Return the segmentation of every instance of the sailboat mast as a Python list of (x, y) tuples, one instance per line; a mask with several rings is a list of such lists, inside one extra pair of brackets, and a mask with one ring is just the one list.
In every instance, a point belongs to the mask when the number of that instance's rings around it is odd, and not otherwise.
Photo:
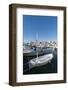
[(37, 38), (36, 43), (36, 48), (37, 60), (38, 58), (38, 31), (36, 34), (36, 40)]

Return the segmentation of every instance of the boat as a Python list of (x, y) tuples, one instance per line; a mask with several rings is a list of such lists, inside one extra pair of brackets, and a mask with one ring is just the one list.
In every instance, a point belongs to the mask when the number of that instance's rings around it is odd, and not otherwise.
[(29, 66), (29, 69), (31, 69), (31, 68), (40, 66), (44, 65), (48, 63), (51, 63), (51, 61), (53, 58), (53, 54), (51, 54), (53, 53), (49, 54), (37, 57), (37, 58), (32, 59), (28, 62)]
[[(44, 65), (48, 63), (49, 62), (50, 63), (53, 57), (53, 53), (51, 53), (41, 56), (39, 56), (38, 51), (38, 44), (36, 46), (36, 58), (32, 59), (28, 62), (29, 68), (30, 69), (34, 67), (36, 67)], [(37, 39), (38, 39), (38, 33), (37, 35)], [(37, 42), (39, 41), (38, 40), (36, 40)]]
[[(46, 48), (43, 52), (45, 53), (43, 55), (39, 56), (40, 52), (39, 54), (38, 45), (39, 47), (38, 42), (38, 34), (37, 34), (36, 47), (36, 51), (32, 53), (33, 52), (30, 52), (34, 55), (35, 53), (36, 57), (32, 59), (30, 59), (24, 66), (24, 70), (25, 68), (24, 72), (25, 72), (29, 69), (29, 70), (35, 67), (37, 67), (45, 65), (52, 62), (50, 61), (52, 60), (54, 56), (53, 55), (54, 50), (51, 50), (53, 51), (49, 53), (49, 51), (46, 55)], [(27, 68), (28, 66), (29, 68)], [(29, 52), (29, 54), (30, 54), (30, 53)]]
[(24, 52), (22, 53), (27, 54), (32, 53), (32, 50), (28, 49), (26, 49), (22, 51)]

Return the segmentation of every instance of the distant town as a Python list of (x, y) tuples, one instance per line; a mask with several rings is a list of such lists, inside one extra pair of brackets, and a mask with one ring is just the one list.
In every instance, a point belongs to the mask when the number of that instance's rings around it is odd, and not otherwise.
[(47, 48), (48, 47), (57, 48), (57, 42), (55, 41), (39, 41), (35, 40), (37, 41), (32, 41), (28, 43), (23, 43), (24, 49), (27, 47), (33, 48), (34, 47)]

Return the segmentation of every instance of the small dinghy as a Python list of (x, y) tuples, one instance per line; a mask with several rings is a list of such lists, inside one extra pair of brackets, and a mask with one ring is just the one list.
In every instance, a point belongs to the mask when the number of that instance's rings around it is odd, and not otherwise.
[(53, 54), (48, 54), (46, 55), (40, 56), (36, 58), (32, 59), (28, 62), (29, 66), (29, 70), (30, 69), (34, 67), (41, 66), (47, 64), (49, 62), (50, 63), (53, 57)]

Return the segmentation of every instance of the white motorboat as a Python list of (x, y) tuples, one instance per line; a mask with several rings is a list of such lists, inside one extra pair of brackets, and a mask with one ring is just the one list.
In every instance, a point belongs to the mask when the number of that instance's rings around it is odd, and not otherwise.
[(23, 53), (31, 53), (32, 51), (33, 50), (29, 50), (25, 49), (24, 51), (23, 49)]
[(51, 54), (47, 54), (47, 55), (40, 56), (29, 61), (29, 69), (33, 68), (34, 67), (41, 66), (47, 64), (49, 62), (50, 63), (53, 57), (53, 56), (52, 52)]

